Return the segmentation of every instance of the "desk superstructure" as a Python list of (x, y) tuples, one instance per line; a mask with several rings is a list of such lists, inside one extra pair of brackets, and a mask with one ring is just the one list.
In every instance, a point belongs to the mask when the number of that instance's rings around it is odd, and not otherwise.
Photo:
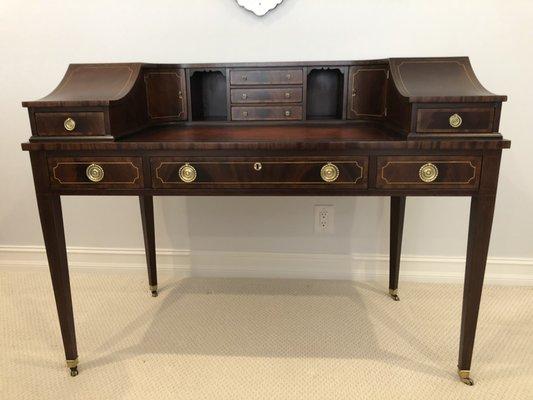
[(398, 280), (406, 196), (469, 196), (471, 203), (458, 366), (461, 380), (471, 385), (470, 368), (491, 229), (502, 149), (511, 147), (499, 132), (501, 106), (506, 97), (490, 93), (478, 81), (467, 58), (411, 58), (365, 61), (214, 64), (150, 64), (136, 63), (71, 65), (57, 88), (42, 100), (23, 102), (28, 109), (33, 136), (21, 147), (30, 153), (36, 194), (68, 367), (76, 376), (78, 361), (60, 195), (134, 195), (139, 197), (146, 252), (150, 292), (157, 297), (157, 283), (153, 204), (154, 195), (370, 195), (391, 197), (390, 267), (389, 294), (398, 301)]

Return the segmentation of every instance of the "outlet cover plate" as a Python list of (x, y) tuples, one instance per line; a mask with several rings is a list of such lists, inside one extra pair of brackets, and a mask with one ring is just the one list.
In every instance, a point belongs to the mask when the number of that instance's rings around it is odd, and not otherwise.
[(314, 216), (315, 220), (314, 231), (317, 234), (333, 234), (334, 232), (335, 212), (334, 214), (335, 209), (333, 205), (315, 205), (314, 210)]

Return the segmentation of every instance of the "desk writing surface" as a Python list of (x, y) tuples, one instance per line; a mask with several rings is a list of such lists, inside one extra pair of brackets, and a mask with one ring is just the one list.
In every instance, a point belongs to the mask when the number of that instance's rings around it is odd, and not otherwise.
[(178, 125), (172, 124), (146, 128), (130, 135), (113, 140), (109, 138), (97, 141), (74, 138), (39, 140), (32, 140), (21, 145), (24, 150), (45, 150), (68, 151), (91, 150), (164, 150), (203, 149), (207, 150), (228, 149), (242, 150), (249, 149), (267, 149), (273, 146), (280, 149), (311, 150), (381, 149), (462, 150), (504, 149), (510, 147), (510, 141), (505, 139), (495, 140), (487, 140), (481, 137), (477, 138), (448, 140), (407, 139), (392, 128), (375, 122), (368, 123), (340, 124), (285, 125), (281, 124), (269, 125), (251, 125), (239, 126), (228, 124), (198, 125)]
[(262, 125), (250, 126), (219, 125), (213, 126), (163, 126), (147, 129), (124, 138), (120, 141), (129, 142), (294, 142), (336, 142), (349, 141), (353, 142), (362, 141), (397, 141), (402, 140), (401, 136), (395, 135), (389, 130), (374, 124), (335, 125), (318, 124), (314, 125), (278, 125), (266, 126)]

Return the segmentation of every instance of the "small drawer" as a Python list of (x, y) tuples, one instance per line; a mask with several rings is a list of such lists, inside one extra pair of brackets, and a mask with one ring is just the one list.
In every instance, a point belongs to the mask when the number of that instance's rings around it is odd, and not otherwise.
[(256, 107), (232, 107), (232, 120), (243, 121), (281, 120), (302, 120), (302, 106), (258, 106)]
[(105, 131), (104, 112), (36, 112), (35, 115), (35, 124), (36, 134), (42, 136), (101, 136), (106, 134)]
[(52, 187), (61, 188), (82, 188), (86, 189), (115, 188), (119, 189), (138, 188), (143, 187), (142, 165), (142, 161), (141, 157), (79, 157), (75, 158), (61, 157), (52, 157), (48, 159), (49, 174)]
[(416, 131), (420, 133), (489, 133), (493, 132), (493, 124), (495, 111), (494, 107), (481, 107), (477, 108), (448, 108), (444, 109), (424, 108), (418, 109), (417, 114), (417, 126)]
[(410, 188), (424, 188), (459, 189), (472, 190), (478, 187), (481, 169), (481, 157), (451, 156), (385, 156), (377, 158), (377, 172), (376, 187), (381, 188), (397, 189)]
[(231, 102), (235, 104), (242, 103), (242, 104), (251, 103), (298, 103), (302, 102), (302, 88), (292, 88), (287, 88), (241, 89), (231, 89)]
[(154, 188), (165, 188), (180, 187), (186, 185), (190, 187), (221, 186), (233, 187), (236, 185), (257, 187), (264, 186), (294, 186), (309, 185), (327, 187), (344, 187), (367, 188), (367, 172), (368, 161), (367, 157), (354, 157), (330, 160), (320, 160), (312, 161), (292, 159), (288, 160), (250, 159), (216, 160), (212, 159), (185, 159), (177, 157), (152, 157), (151, 166)]
[(230, 81), (231, 85), (267, 85), (303, 84), (303, 69), (287, 69), (279, 70), (275, 69), (271, 70), (251, 70), (239, 69), (237, 70), (231, 70), (230, 75)]

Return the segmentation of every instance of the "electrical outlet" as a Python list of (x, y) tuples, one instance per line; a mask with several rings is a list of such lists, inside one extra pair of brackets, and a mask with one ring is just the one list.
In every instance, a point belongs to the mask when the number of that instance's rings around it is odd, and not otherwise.
[(334, 234), (334, 205), (316, 205), (314, 209), (315, 213), (315, 227), (314, 232), (320, 234)]

